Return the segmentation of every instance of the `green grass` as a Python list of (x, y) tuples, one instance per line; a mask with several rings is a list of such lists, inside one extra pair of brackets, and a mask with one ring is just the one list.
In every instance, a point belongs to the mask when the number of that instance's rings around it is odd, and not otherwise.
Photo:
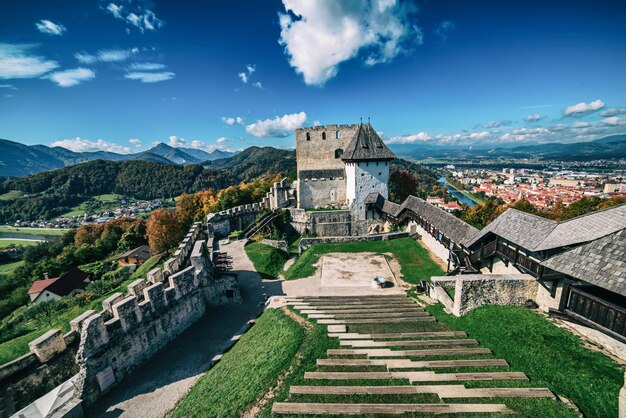
[[(116, 288), (111, 290), (105, 294), (98, 297), (83, 306), (75, 305), (57, 315), (49, 321), (43, 321), (33, 320), (27, 324), (32, 329), (29, 333), (5, 342), (0, 343), (0, 365), (13, 360), (29, 352), (28, 343), (53, 328), (61, 329), (64, 333), (70, 330), (69, 322), (87, 310), (92, 309), (98, 311), (102, 309), (102, 301), (116, 292), (127, 293), (127, 285), (140, 278), (146, 277), (146, 273), (152, 269), (160, 263), (164, 255), (162, 253), (153, 256), (149, 259), (133, 273), (129, 279), (123, 282)], [(21, 307), (11, 315), (19, 314), (32, 305)]]
[(21, 191), (17, 190), (12, 190), (8, 192), (0, 195), (0, 201), (3, 201), (14, 200), (23, 196), (25, 194)]
[(124, 197), (117, 194), (105, 194), (92, 197), (97, 203), (94, 210), (90, 210), (89, 207), (91, 203), (90, 201), (86, 201), (72, 207), (71, 210), (59, 216), (60, 217), (69, 217), (82, 215), (86, 213), (95, 212), (109, 211), (118, 208), (118, 199)]
[(235, 417), (240, 415), (262, 395), (269, 390), (280, 376), (288, 367), (302, 343), (306, 332), (294, 321), (278, 309), (267, 309), (257, 322), (220, 361), (215, 367), (210, 370), (200, 379), (172, 413), (171, 417)]
[(16, 261), (11, 263), (1, 264), (0, 267), (0, 274), (11, 274), (17, 268), (23, 265), (25, 261)]
[(441, 304), (427, 308), (437, 319), (455, 329), (466, 331), (470, 337), (478, 339), (482, 345), (490, 348), (496, 356), (507, 360), (513, 369), (526, 372), (534, 386), (545, 386), (575, 403), (587, 417), (602, 417), (617, 416), (618, 393), (623, 384), (623, 368), (603, 354), (591, 351), (582, 347), (580, 339), (569, 332), (557, 327), (548, 320), (535, 312), (522, 307), (502, 306), (487, 306), (476, 309), (464, 316), (459, 318), (444, 313)]
[(16, 227), (10, 226), (4, 225), (6, 226), (0, 226), (0, 237), (3, 233), (20, 234), (31, 235), (54, 236), (61, 236), (70, 230), (68, 229), (37, 228), (23, 227)]
[(333, 252), (354, 253), (361, 252), (392, 253), (400, 263), (404, 281), (411, 283), (417, 283), (421, 280), (428, 280), (433, 276), (442, 276), (444, 272), (430, 257), (426, 249), (414, 240), (408, 237), (387, 241), (356, 242), (346, 243), (331, 243), (317, 244), (306, 250), (284, 274), (285, 279), (294, 279), (307, 277), (313, 275), (316, 269), (313, 264), (317, 263), (322, 255)]
[(26, 240), (10, 238), (6, 238), (8, 239), (0, 239), (0, 249), (11, 248), (9, 247), (18, 246), (22, 246), (26, 247), (29, 246), (33, 246), (37, 244), (42, 241), (30, 240)]
[(276, 248), (262, 243), (253, 242), (248, 244), (244, 247), (247, 254), (253, 264), (256, 271), (265, 279), (276, 279), (278, 275), (282, 272), (284, 264), (288, 259), (288, 255)]

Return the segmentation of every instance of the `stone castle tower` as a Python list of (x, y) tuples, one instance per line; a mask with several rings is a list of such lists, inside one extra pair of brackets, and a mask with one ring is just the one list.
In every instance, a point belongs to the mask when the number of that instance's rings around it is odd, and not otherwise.
[(332, 207), (350, 209), (355, 220), (364, 220), (366, 213), (366, 197), (370, 195), (375, 196), (379, 194), (386, 199), (388, 195), (389, 162), (396, 157), (383, 142), (371, 125), (366, 124), (316, 126), (296, 130), (296, 150), (298, 182), (297, 187), (298, 208), (306, 209)]

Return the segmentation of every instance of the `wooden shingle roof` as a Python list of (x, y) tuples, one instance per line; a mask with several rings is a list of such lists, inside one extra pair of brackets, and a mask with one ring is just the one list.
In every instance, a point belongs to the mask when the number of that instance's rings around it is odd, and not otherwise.
[(626, 297), (626, 228), (622, 230), (580, 246), (552, 257), (542, 262), (545, 267), (598, 286)]
[(391, 160), (396, 158), (395, 154), (387, 147), (377, 133), (369, 123), (365, 124), (360, 124), (358, 129), (354, 136), (342, 154), (342, 161), (378, 161)]

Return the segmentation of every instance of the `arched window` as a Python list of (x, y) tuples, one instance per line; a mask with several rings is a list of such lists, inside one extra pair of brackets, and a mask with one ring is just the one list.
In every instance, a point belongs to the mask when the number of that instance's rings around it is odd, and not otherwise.
[(335, 158), (337, 159), (342, 157), (343, 151), (342, 149), (336, 149), (335, 152)]
[(309, 141), (310, 141), (310, 134), (308, 131), (306, 134), (306, 140)]
[(340, 131), (336, 131), (336, 139), (341, 139), (341, 133)]
[(325, 140), (326, 140), (326, 132), (322, 132), (322, 139)]

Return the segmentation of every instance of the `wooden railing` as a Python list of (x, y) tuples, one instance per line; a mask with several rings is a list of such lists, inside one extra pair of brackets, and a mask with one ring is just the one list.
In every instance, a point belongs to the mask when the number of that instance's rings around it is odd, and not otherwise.
[(588, 321), (602, 328), (620, 336), (626, 338), (626, 308), (620, 307), (598, 297), (590, 294), (577, 287), (569, 287), (569, 294), (564, 296), (568, 299), (565, 306), (565, 313), (569, 314), (575, 318), (584, 322)]

